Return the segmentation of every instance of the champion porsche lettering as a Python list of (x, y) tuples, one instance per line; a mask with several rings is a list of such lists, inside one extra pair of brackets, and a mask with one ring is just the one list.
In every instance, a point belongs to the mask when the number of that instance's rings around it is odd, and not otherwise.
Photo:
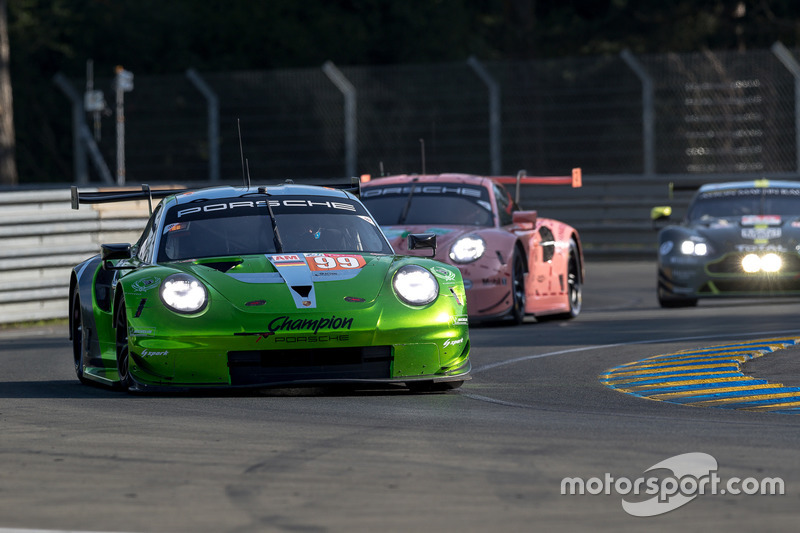
[[(94, 382), (129, 391), (148, 391), (204, 388), (293, 386), (337, 383), (368, 387), (401, 385), (415, 391), (444, 391), (459, 387), (470, 375), (468, 324), (451, 320), (468, 314), (460, 272), (431, 258), (397, 255), (373, 218), (359, 200), (360, 182), (349, 185), (324, 187), (287, 184), (263, 187), (216, 187), (192, 191), (81, 192), (73, 188), (73, 205), (159, 198), (140, 240), (133, 244), (103, 244), (99, 254), (74, 267), (70, 281), (70, 331), (75, 372), (80, 382)], [(435, 248), (435, 237), (411, 235), (417, 247)]]
[(702, 185), (692, 199), (685, 218), (680, 224), (669, 224), (670, 206), (654, 207), (652, 215), (655, 225), (659, 227), (657, 294), (661, 307), (681, 307), (697, 305), (698, 299), (755, 296), (800, 296), (800, 215), (800, 182), (761, 180)]
[(287, 316), (282, 316), (274, 319), (268, 324), (268, 331), (275, 333), (281, 331), (288, 331), (307, 330), (312, 331), (316, 335), (320, 329), (327, 330), (338, 330), (343, 329), (350, 330), (353, 322), (353, 318), (347, 318), (332, 316), (328, 318), (309, 319), (299, 318), (293, 319)]

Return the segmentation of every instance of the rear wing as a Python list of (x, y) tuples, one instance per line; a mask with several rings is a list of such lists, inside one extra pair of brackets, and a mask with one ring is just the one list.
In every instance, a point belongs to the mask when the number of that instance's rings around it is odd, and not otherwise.
[(351, 176), (351, 184), (326, 184), (322, 186), (326, 187), (342, 190), (350, 193), (360, 199), (361, 195), (361, 184), (362, 178), (357, 176)]
[(578, 188), (582, 187), (582, 171), (580, 167), (572, 169), (571, 175), (567, 176), (527, 176), (525, 170), (520, 170), (515, 177), (503, 176), (495, 177), (491, 178), (503, 184), (515, 184), (516, 188), (515, 193), (515, 202), (519, 204), (520, 194), (520, 185), (570, 185), (574, 188)]
[(152, 190), (147, 184), (143, 184), (140, 190), (121, 190), (99, 191), (79, 191), (77, 186), (71, 186), (71, 201), (72, 209), (78, 210), (81, 204), (94, 204), (120, 202), (127, 201), (148, 200), (150, 213), (152, 214), (152, 202), (153, 198), (161, 198), (189, 190), (190, 189), (166, 189)]

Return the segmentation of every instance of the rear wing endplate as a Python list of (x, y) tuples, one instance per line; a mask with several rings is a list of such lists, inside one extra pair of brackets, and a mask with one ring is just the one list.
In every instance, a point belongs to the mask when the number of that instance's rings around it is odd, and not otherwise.
[(323, 186), (327, 187), (342, 190), (350, 193), (360, 199), (361, 195), (361, 177), (352, 176), (350, 184), (326, 184)]

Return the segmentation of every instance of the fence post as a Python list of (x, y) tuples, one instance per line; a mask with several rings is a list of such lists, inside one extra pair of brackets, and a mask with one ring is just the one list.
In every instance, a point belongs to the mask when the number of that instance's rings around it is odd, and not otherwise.
[(800, 66), (790, 51), (781, 42), (776, 42), (772, 45), (771, 50), (792, 75), (794, 79), (794, 106), (795, 128), (796, 172), (800, 173)]
[(54, 82), (65, 94), (72, 104), (73, 155), (74, 180), (76, 184), (83, 185), (89, 182), (86, 154), (82, 132), (82, 125), (84, 125), (84, 120), (83, 101), (81, 97), (63, 74), (58, 73), (53, 78)]
[(650, 177), (654, 176), (656, 171), (655, 162), (655, 119), (653, 82), (643, 67), (633, 55), (628, 48), (621, 52), (621, 57), (642, 82), (643, 149), (644, 165), (644, 173), (646, 177)]
[(357, 176), (357, 94), (354, 86), (336, 66), (333, 62), (327, 61), (322, 65), (322, 70), (330, 80), (342, 93), (344, 97), (345, 156), (345, 168), (346, 176)]
[(496, 176), (501, 174), (502, 168), (502, 160), (501, 137), (502, 128), (501, 111), (501, 89), (499, 84), (490, 74), (479, 60), (471, 55), (466, 62), (474, 71), (487, 87), (489, 92), (489, 120), (490, 142), (491, 174)]
[(189, 68), (186, 72), (187, 77), (206, 100), (207, 104), (208, 126), (209, 174), (209, 182), (218, 182), (220, 178), (219, 113), (219, 105), (218, 98), (211, 88), (201, 77), (194, 68)]

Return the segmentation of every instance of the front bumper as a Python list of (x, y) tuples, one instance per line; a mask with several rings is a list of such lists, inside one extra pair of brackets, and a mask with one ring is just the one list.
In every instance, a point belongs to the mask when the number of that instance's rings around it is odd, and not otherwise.
[(779, 296), (800, 296), (800, 257), (790, 254), (785, 254), (781, 258), (784, 266), (779, 272), (769, 273), (762, 272), (748, 273), (741, 268), (743, 253), (730, 253), (715, 258), (700, 260), (692, 258), (678, 257), (659, 258), (658, 282), (663, 289), (677, 296), (689, 298), (721, 298)]

